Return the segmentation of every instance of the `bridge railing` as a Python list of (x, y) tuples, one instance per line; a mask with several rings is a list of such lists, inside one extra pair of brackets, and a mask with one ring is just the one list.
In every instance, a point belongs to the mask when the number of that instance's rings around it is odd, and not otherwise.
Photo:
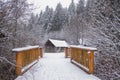
[(75, 64), (87, 72), (91, 74), (94, 73), (94, 51), (98, 49), (94, 48), (81, 46), (71, 46), (70, 48), (71, 58), (71, 62)]
[(36, 63), (38, 62), (39, 56), (41, 57), (42, 52), (42, 48), (39, 48), (39, 46), (27, 46), (29, 47), (16, 48), (12, 50), (12, 51), (16, 53), (16, 74), (17, 76), (24, 73), (25, 72)]

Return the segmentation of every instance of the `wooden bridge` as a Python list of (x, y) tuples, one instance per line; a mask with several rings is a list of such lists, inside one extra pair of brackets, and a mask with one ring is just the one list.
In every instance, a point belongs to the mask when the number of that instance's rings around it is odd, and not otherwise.
[[(18, 77), (14, 80), (101, 80), (92, 74), (94, 73), (94, 51), (97, 49), (95, 48), (76, 46), (70, 46), (70, 47), (65, 49), (65, 53), (43, 53), (42, 48), (41, 48), (38, 46), (28, 46), (30, 47), (18, 48), (12, 50), (16, 53), (16, 73)], [(71, 58), (66, 58), (69, 57)]]

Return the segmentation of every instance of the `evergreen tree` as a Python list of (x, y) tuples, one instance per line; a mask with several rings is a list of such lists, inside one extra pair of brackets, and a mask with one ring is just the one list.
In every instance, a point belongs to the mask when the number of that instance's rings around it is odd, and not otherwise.
[(84, 8), (85, 0), (79, 0), (79, 2), (77, 6), (77, 10), (76, 11), (78, 15), (83, 12), (84, 12), (85, 6)]
[(40, 23), (42, 23), (43, 27), (45, 30), (48, 29), (50, 23), (51, 23), (53, 15), (53, 9), (51, 8), (48, 7), (50, 6), (46, 6), (45, 12), (43, 14), (41, 13), (42, 16), (41, 17), (40, 15), (41, 19)]
[(86, 11), (92, 10), (91, 9), (94, 7), (95, 3), (94, 5), (95, 0), (85, 0), (87, 1), (86, 4)]
[(74, 0), (72, 0), (72, 1), (69, 6), (68, 11), (69, 15), (71, 16), (75, 15), (76, 11), (76, 9), (75, 5)]
[(42, 16), (43, 14), (42, 9), (41, 11), (38, 18), (38, 24), (41, 25), (42, 23)]
[(67, 13), (65, 9), (63, 9), (61, 3), (58, 3), (58, 4), (55, 11), (52, 22), (52, 25), (50, 31), (56, 31), (61, 30), (63, 26), (67, 20), (67, 14), (66, 16)]

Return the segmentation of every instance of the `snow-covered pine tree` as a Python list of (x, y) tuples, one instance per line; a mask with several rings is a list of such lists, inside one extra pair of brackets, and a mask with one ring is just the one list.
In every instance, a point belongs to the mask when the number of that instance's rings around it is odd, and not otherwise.
[(76, 7), (74, 1), (75, 0), (71, 0), (71, 2), (68, 9), (68, 13), (70, 17), (75, 15), (76, 11)]
[(78, 15), (83, 12), (84, 12), (85, 8), (84, 9), (85, 1), (86, 0), (79, 0), (79, 2), (78, 2), (76, 11)]
[(61, 3), (58, 3), (56, 8), (54, 14), (52, 21), (52, 22), (51, 26), (52, 24), (50, 31), (58, 31), (62, 29), (65, 22), (66, 22), (67, 18), (66, 14), (67, 14), (66, 10), (63, 8)]

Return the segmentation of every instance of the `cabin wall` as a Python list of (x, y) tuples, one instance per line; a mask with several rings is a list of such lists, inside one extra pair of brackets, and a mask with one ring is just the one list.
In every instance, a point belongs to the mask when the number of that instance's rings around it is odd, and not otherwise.
[(47, 41), (45, 45), (45, 52), (54, 52), (55, 50), (55, 46), (49, 41)]
[(56, 47), (49, 41), (47, 41), (45, 45), (45, 52), (51, 53), (64, 52), (65, 48), (60, 47)]

